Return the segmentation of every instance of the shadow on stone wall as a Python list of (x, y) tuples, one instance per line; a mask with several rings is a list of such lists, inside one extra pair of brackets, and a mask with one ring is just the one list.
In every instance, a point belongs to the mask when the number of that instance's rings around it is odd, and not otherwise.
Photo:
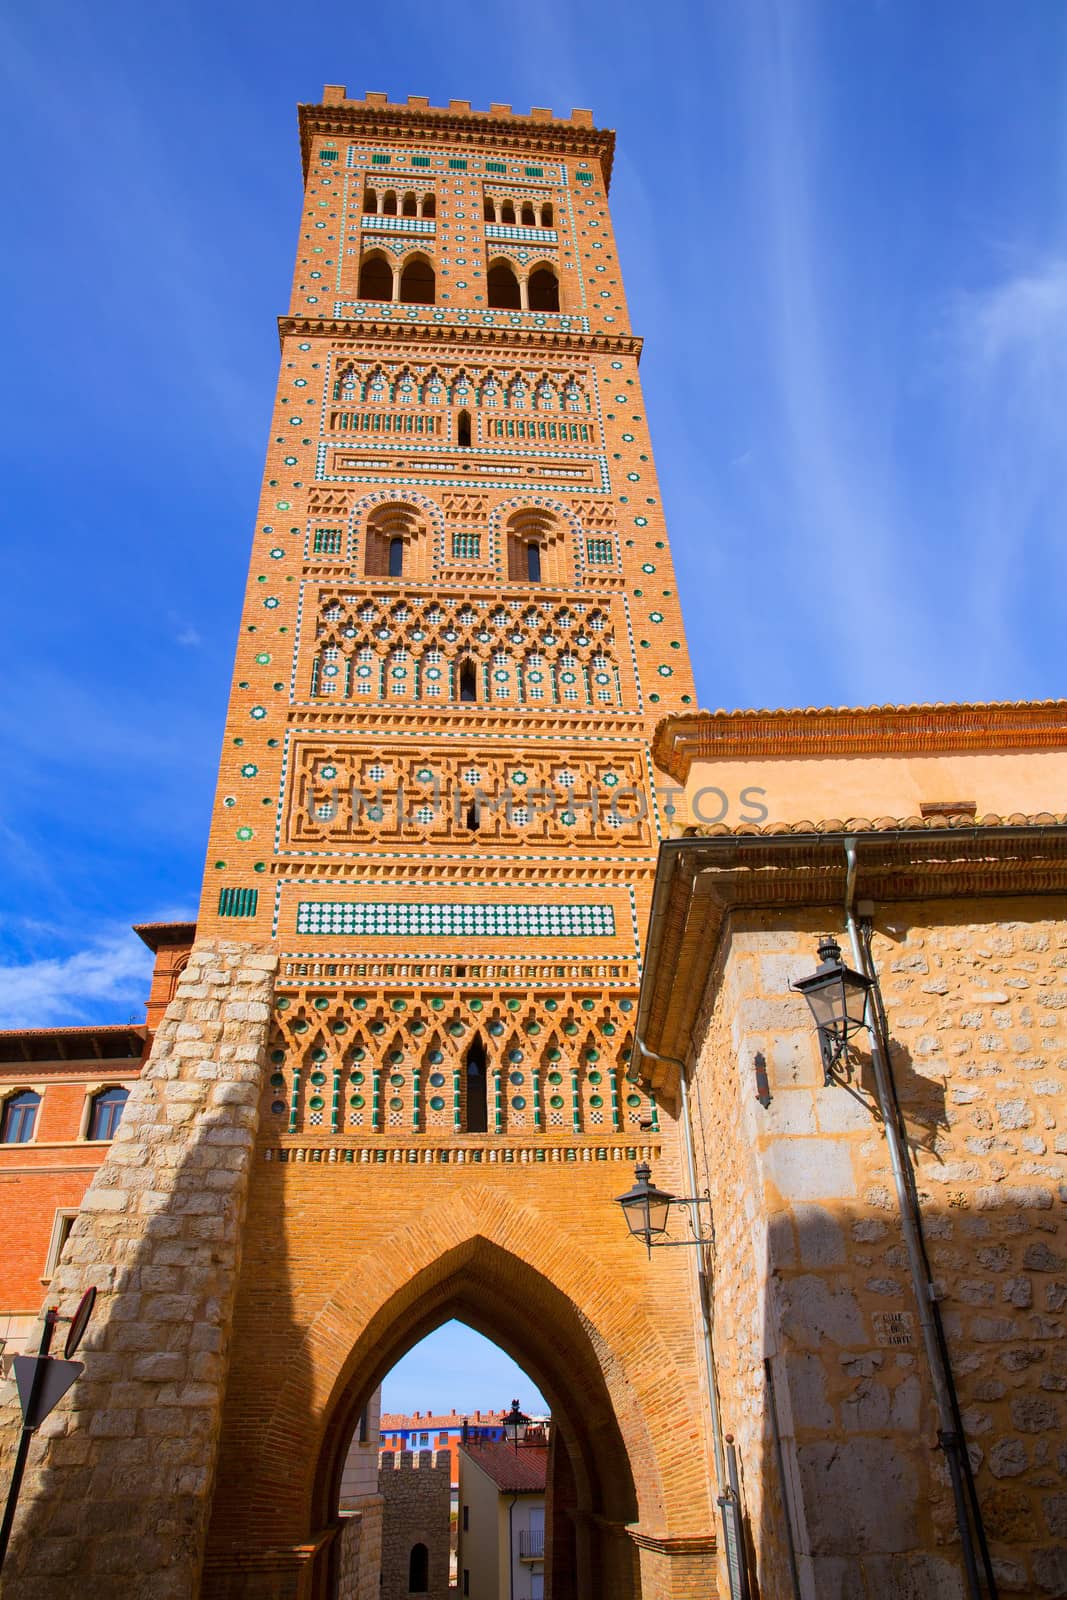
[[(763, 1331), (776, 1405), (767, 1380), (757, 1386), (762, 1427), (745, 1427), (732, 1396), (725, 1396), (724, 1426), (739, 1433), (747, 1534), (764, 1600), (793, 1595), (788, 1545), (791, 1531), (802, 1594), (824, 1600), (964, 1600), (964, 1570), (950, 1484), (896, 1212), (875, 1193), (867, 1206), (806, 1206), (770, 1219)], [(1059, 1312), (1067, 1301), (1067, 1237), (1048, 1186), (988, 1190), (974, 1208), (948, 1208), (923, 1194), (925, 1231), (933, 1270), (946, 1286), (943, 1313), (983, 1518), (1002, 1595), (1067, 1597), (1067, 1448), (1064, 1444), (1067, 1332)], [(784, 1484), (775, 1438), (776, 1422), (784, 1468)]]
[[(4, 1600), (113, 1600), (187, 1600), (196, 1593), (211, 1496), (246, 1196), (276, 957), (250, 946), (203, 943), (196, 946), (153, 1043), (143, 1075), (133, 1089), (110, 1153), (87, 1191), (48, 1298), (68, 1316), (90, 1283), (99, 1290), (95, 1314), (81, 1351), (85, 1373), (48, 1419), (34, 1442), (3, 1581)], [(10, 1385), (3, 1397), (8, 1442), (16, 1399)]]

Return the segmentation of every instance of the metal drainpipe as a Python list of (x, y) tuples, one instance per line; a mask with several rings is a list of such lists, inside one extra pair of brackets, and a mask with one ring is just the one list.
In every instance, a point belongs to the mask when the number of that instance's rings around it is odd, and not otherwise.
[[(915, 1214), (895, 1108), (888, 1059), (883, 1044), (872, 990), (868, 990), (865, 1020), (871, 1047), (871, 1056), (878, 1102), (887, 1144), (928, 1369), (931, 1377), (939, 1421), (939, 1439), (949, 1467), (970, 1599), (981, 1600), (982, 1595), (973, 1540), (963, 1488), (959, 1453), (965, 1446), (957, 1430), (952, 1379), (943, 1362), (935, 1320), (936, 1289), (928, 1270), (918, 1220)], [(857, 861), (855, 837), (845, 838), (846, 870), (845, 915), (854, 966), (858, 971), (868, 975), (868, 966), (853, 908)]]
[[(711, 1319), (711, 1300), (702, 1247), (693, 1250), (697, 1292), (701, 1310), (703, 1347), (712, 1431), (712, 1439), (715, 1464), (717, 1494), (722, 1497), (728, 1485), (725, 1457), (722, 1441)], [(688, 1186), (690, 1194), (696, 1195), (697, 1178), (685, 1064), (677, 1058), (659, 1054), (646, 1045), (640, 1037), (635, 1035), (636, 1046), (644, 1057), (670, 1064), (678, 1069)], [(699, 1210), (696, 1224), (699, 1231)]]

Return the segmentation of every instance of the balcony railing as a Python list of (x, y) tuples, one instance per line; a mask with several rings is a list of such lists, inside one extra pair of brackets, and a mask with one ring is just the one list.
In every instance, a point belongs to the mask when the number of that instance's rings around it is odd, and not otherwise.
[(519, 1555), (521, 1560), (540, 1560), (544, 1558), (544, 1530), (519, 1530)]

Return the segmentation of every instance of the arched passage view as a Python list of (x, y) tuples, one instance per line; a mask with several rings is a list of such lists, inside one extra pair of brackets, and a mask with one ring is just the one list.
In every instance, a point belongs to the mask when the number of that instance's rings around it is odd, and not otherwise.
[[(508, 1600), (544, 1600), (546, 1553), (550, 1554), (561, 1492), (547, 1404), (528, 1375), (496, 1345), (461, 1322), (449, 1321), (424, 1338), (396, 1364), (362, 1412), (342, 1467), (337, 1510), (341, 1528), (330, 1588), (340, 1596), (369, 1594), (387, 1600), (508, 1595)], [(568, 1521), (569, 1499), (563, 1500), (563, 1521)]]

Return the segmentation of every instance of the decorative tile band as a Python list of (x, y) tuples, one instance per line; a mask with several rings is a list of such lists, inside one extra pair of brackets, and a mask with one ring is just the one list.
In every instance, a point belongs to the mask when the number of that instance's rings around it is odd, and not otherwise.
[(362, 217), (363, 228), (372, 228), (378, 230), (435, 235), (436, 225), (432, 219), (365, 213)]
[(444, 937), (488, 936), (525, 938), (615, 936), (615, 912), (610, 905), (559, 905), (407, 904), (391, 902), (299, 902), (297, 917), (297, 933), (304, 934), (385, 937), (419, 936)]
[(555, 244), (559, 241), (556, 229), (485, 223), (485, 234), (488, 239), (507, 241), (519, 241), (531, 243)]
[(266, 1147), (263, 1151), (263, 1161), (284, 1163), (403, 1164), (407, 1165), (428, 1164), (487, 1165), (550, 1163), (634, 1162), (639, 1159), (652, 1161), (661, 1154), (661, 1146), (648, 1144), (574, 1145), (540, 1144), (518, 1147), (509, 1146), (476, 1148), (441, 1145), (372, 1147), (362, 1144), (357, 1147), (333, 1142)]
[(258, 906), (258, 889), (227, 887), (219, 891), (218, 915), (224, 917), (255, 917)]

